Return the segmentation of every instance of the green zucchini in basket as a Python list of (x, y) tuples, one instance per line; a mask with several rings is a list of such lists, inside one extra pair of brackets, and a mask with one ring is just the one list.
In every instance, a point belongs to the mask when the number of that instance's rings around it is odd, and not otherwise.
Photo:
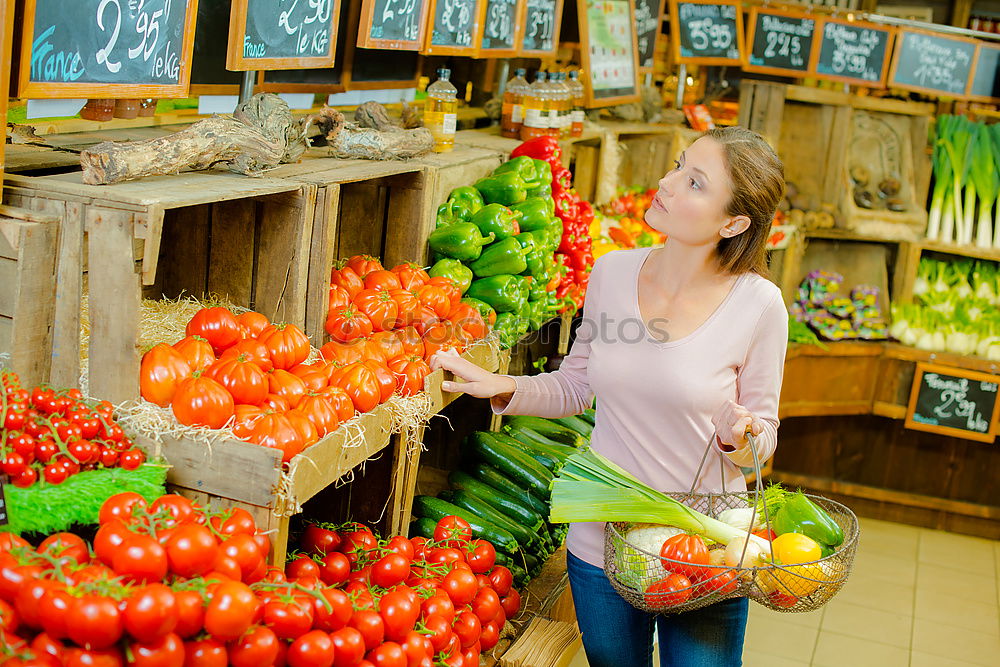
[(514, 481), (489, 464), (480, 462), (474, 465), (470, 470), (470, 475), (497, 490), (506, 493), (534, 511), (547, 520), (549, 513), (549, 508), (548, 504), (532, 493), (521, 484)]
[(455, 515), (468, 522), (475, 536), (491, 542), (495, 547), (511, 553), (518, 551), (518, 542), (510, 532), (488, 522), (471, 512), (452, 503), (431, 496), (419, 495), (414, 497), (413, 504), (413, 511), (416, 516), (428, 518), (436, 522), (447, 516)]
[(554, 442), (573, 447), (578, 447), (586, 445), (586, 438), (578, 432), (568, 427), (543, 418), (530, 416), (515, 416), (507, 419), (505, 425), (512, 428), (523, 427), (531, 430)]
[(523, 451), (500, 441), (492, 432), (475, 432), (468, 437), (468, 442), (472, 450), (481, 460), (494, 466), (504, 474), (521, 483), (528, 489), (547, 499), (550, 494), (550, 487), (553, 480), (553, 474)]
[(448, 481), (452, 488), (466, 490), (476, 495), (509, 518), (530, 529), (536, 531), (542, 528), (545, 518), (533, 510), (524, 503), (502, 491), (498, 490), (462, 471), (451, 471), (448, 476)]

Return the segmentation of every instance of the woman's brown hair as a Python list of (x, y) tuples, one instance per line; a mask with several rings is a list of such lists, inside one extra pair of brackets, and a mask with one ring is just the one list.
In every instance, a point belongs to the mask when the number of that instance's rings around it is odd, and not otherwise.
[(785, 189), (783, 164), (769, 144), (757, 133), (742, 127), (736, 126), (709, 130), (703, 134), (721, 143), (726, 156), (726, 164), (732, 188), (732, 196), (726, 212), (730, 216), (747, 215), (751, 222), (747, 230), (733, 237), (721, 239), (715, 248), (721, 269), (732, 274), (752, 272), (767, 276), (766, 244), (774, 215)]

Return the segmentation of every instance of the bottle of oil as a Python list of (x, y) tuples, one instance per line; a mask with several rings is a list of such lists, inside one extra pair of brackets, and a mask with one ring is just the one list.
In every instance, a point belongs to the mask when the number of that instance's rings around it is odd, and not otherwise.
[(514, 76), (506, 84), (503, 98), (501, 122), (501, 135), (508, 138), (519, 138), (524, 118), (524, 96), (529, 86), (524, 76), (527, 71), (523, 68), (517, 68)]
[(571, 92), (566, 80), (566, 74), (563, 72), (558, 72), (553, 86), (556, 91), (555, 98), (556, 96), (558, 111), (558, 136), (562, 138), (570, 137), (571, 123), (572, 101)]
[(430, 131), (434, 138), (433, 152), (447, 152), (453, 150), (457, 121), (457, 90), (450, 80), (450, 70), (446, 68), (437, 69), (438, 80), (427, 87), (427, 98), (425, 103), (424, 120), (425, 127)]
[(571, 136), (581, 136), (583, 132), (585, 93), (583, 84), (579, 80), (579, 70), (574, 70), (569, 73), (569, 80), (567, 84), (570, 90), (571, 96)]
[(536, 73), (535, 80), (529, 87), (524, 97), (525, 118), (519, 135), (522, 141), (549, 134), (549, 112), (551, 104), (547, 82), (547, 74), (543, 70)]

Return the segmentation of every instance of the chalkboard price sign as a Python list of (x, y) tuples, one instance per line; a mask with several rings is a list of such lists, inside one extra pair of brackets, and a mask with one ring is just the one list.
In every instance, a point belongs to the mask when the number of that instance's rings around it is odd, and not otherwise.
[(998, 387), (1000, 376), (932, 364), (917, 363), (904, 427), (985, 442), (993, 442), (996, 434), (997, 415), (1000, 404), (998, 400)]
[(337, 28), (340, 0), (233, 0), (231, 7), (227, 68), (235, 71), (311, 68), (326, 68), (334, 66)]
[(482, 11), (485, 0), (431, 0), (431, 20), (423, 53), (431, 55), (460, 55), (475, 56), (478, 50), (482, 29)]
[(363, 0), (360, 25), (356, 45), (365, 48), (371, 48), (418, 51), (424, 42), (427, 9), (431, 0)]
[(652, 71), (656, 46), (660, 33), (660, 27), (663, 11), (663, 0), (634, 0), (635, 6), (635, 19), (637, 39), (638, 60), (640, 71)]
[(674, 47), (674, 55), (678, 62), (712, 65), (740, 64), (744, 49), (742, 14), (738, 0), (688, 0), (684, 2), (670, 0), (671, 27)]
[(557, 47), (562, 15), (563, 0), (526, 0), (525, 6), (521, 44), (518, 50), (519, 55), (527, 57), (538, 56), (554, 55)]
[(750, 26), (748, 39), (749, 51), (743, 65), (744, 70), (788, 76), (804, 75), (809, 69), (815, 37), (816, 19), (801, 13), (753, 7), (750, 14)]
[(854, 85), (880, 87), (884, 84), (889, 62), (888, 58), (895, 29), (868, 23), (828, 18), (821, 20), (818, 30), (820, 42), (814, 72), (817, 77), (843, 81)]
[(969, 89), (966, 96), (974, 101), (993, 102), (1000, 101), (1000, 44), (996, 44), (979, 41), (974, 62), (973, 75), (970, 80)]
[(578, 0), (578, 14), (580, 26), (582, 65), (586, 74), (583, 79), (587, 107), (607, 106), (639, 101), (636, 30), (634, 16), (634, 5), (632, 0)]
[(518, 34), (521, 28), (519, 20), (522, 0), (486, 0), (481, 43), (478, 56), (483, 57), (511, 57), (517, 55), (516, 46)]
[(70, 2), (63, 0), (25, 0), (18, 94), (23, 97), (35, 98), (182, 97), (187, 94), (194, 37), (196, 0), (148, 0), (138, 3), (127, 0), (93, 0)]
[(888, 86), (935, 95), (961, 97), (965, 95), (969, 82), (976, 45), (975, 40), (920, 31), (910, 28), (900, 29), (898, 44), (893, 56)]

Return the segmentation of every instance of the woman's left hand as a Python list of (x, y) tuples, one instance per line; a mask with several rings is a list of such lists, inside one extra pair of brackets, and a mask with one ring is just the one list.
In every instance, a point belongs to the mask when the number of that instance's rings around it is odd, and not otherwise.
[(748, 443), (746, 436), (747, 431), (756, 436), (763, 432), (763, 422), (744, 407), (733, 401), (726, 401), (711, 419), (716, 429), (716, 433), (721, 443), (737, 449), (745, 447)]

